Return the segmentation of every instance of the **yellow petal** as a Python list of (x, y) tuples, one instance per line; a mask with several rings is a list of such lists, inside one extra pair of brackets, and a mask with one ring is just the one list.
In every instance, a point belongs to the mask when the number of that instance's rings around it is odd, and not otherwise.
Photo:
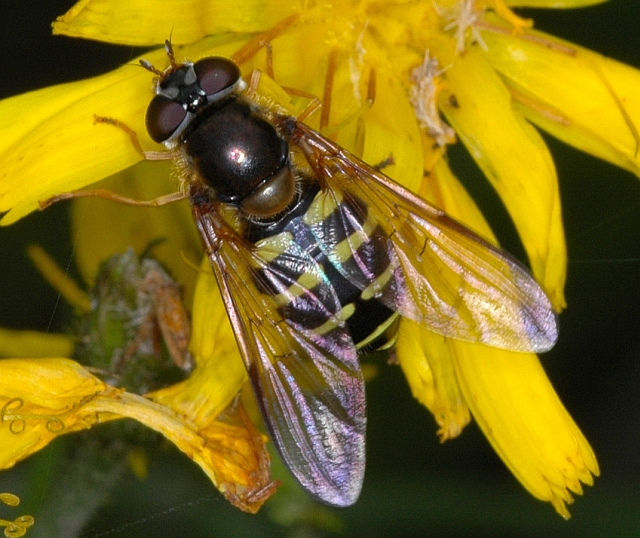
[(10, 330), (4, 328), (0, 328), (0, 357), (27, 357), (36, 358), (53, 356), (68, 357), (72, 356), (75, 343), (73, 338), (68, 335), (51, 333), (43, 333), (35, 331)]
[(105, 391), (114, 391), (73, 361), (66, 359), (48, 359), (0, 359), (0, 427), (0, 468), (7, 468), (12, 466), (18, 461), (39, 450), (60, 434), (86, 428), (95, 423), (95, 415), (81, 412), (82, 403)]
[(413, 396), (431, 411), (439, 427), (438, 434), (442, 442), (457, 437), (470, 420), (469, 410), (458, 385), (451, 355), (452, 341), (425, 329), (409, 319), (402, 319), (396, 346), (397, 357), (411, 389)]
[(38, 203), (56, 194), (75, 190), (134, 164), (140, 158), (122, 131), (94, 123), (94, 114), (122, 116), (119, 103), (126, 103), (130, 111), (123, 120), (137, 119), (134, 127), (141, 126), (146, 103), (149, 99), (149, 78), (142, 71), (131, 66), (126, 66), (106, 75), (36, 91), (2, 101), (0, 105), (0, 115), (4, 118), (5, 134), (0, 142), (0, 160), (2, 167), (0, 174), (0, 211), (12, 210), (1, 220), (3, 224), (11, 223), (37, 208)]
[(47, 407), (62, 407), (72, 405), (77, 401), (105, 389), (105, 384), (88, 372), (77, 363), (68, 359), (44, 358), (42, 359), (4, 359), (0, 361), (2, 372), (0, 379), (0, 394), (7, 399), (21, 398), (27, 395), (36, 395), (30, 399), (32, 404)]
[(244, 1), (240, 5), (223, 0), (164, 0), (161, 5), (151, 0), (81, 0), (53, 23), (53, 33), (115, 43), (138, 46), (147, 46), (161, 44), (170, 37), (174, 44), (192, 43), (208, 35), (236, 32), (241, 33), (265, 31), (293, 13), (293, 4), (287, 0), (273, 0), (266, 2), (262, 0)]
[(514, 221), (529, 257), (533, 273), (549, 295), (554, 306), (559, 309), (565, 305), (563, 290), (566, 277), (566, 254), (557, 179), (552, 159), (540, 135), (518, 114), (514, 113), (508, 92), (498, 76), (487, 62), (485, 54), (476, 47), (470, 47), (445, 73), (448, 87), (442, 91), (440, 108), (501, 197)]
[(188, 417), (170, 408), (134, 394), (123, 392), (117, 399), (110, 394), (98, 395), (83, 405), (83, 412), (88, 416), (106, 413), (134, 419), (162, 434), (190, 458), (199, 465), (218, 489), (236, 506), (246, 511), (256, 512), (262, 504), (275, 490), (275, 486), (270, 484), (268, 469), (269, 460), (264, 448), (264, 440), (253, 427), (248, 428), (248, 422), (241, 425), (231, 424), (214, 420), (197, 424)]
[(57, 290), (64, 300), (75, 308), (78, 313), (89, 313), (91, 306), (89, 296), (69, 277), (68, 272), (60, 268), (55, 261), (43, 248), (34, 244), (27, 247), (27, 253), (40, 273), (55, 290)]
[(266, 448), (267, 437), (260, 433), (250, 420), (240, 404), (234, 405), (220, 417), (199, 430), (208, 445), (212, 447), (211, 454), (211, 467), (216, 470), (218, 481), (218, 488), (232, 504), (250, 513), (256, 513), (261, 506), (276, 490), (278, 483), (270, 480), (270, 458)]
[(537, 125), (567, 143), (628, 170), (640, 176), (639, 134), (640, 100), (637, 89), (640, 85), (640, 71), (611, 59), (541, 32), (528, 31), (517, 39), (497, 32), (482, 33), (491, 52), (486, 58), (502, 74), (516, 101), (518, 110)]
[(591, 485), (593, 480), (592, 474), (599, 474), (598, 464), (590, 446), (560, 401), (544, 372), (537, 356), (492, 349), (479, 351), (479, 346), (458, 342), (454, 359), (456, 373), (461, 389), (474, 417), (500, 457), (528, 491), (537, 498), (550, 502), (562, 517), (570, 517), (565, 504), (573, 501), (570, 492), (582, 494), (581, 482)]

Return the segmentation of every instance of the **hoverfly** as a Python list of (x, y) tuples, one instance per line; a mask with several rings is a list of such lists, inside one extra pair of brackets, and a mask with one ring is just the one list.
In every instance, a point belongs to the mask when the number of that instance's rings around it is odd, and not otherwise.
[[(146, 127), (153, 140), (166, 146), (182, 177), (181, 193), (171, 199), (188, 198), (264, 420), (277, 449), (293, 475), (312, 496), (332, 506), (350, 506), (358, 499), (364, 477), (366, 416), (364, 383), (358, 360), (360, 349), (393, 342), (399, 317), (407, 317), (444, 336), (522, 352), (541, 352), (552, 348), (557, 338), (556, 316), (546, 295), (519, 262), (302, 122), (252, 100), (237, 64), (223, 57), (208, 57), (195, 62), (176, 63), (170, 42), (166, 44), (170, 65), (162, 72), (143, 60), (142, 65), (157, 75), (156, 92), (146, 112)], [(157, 153), (144, 153), (147, 158), (160, 158)], [(125, 128), (115, 120), (102, 119)]]

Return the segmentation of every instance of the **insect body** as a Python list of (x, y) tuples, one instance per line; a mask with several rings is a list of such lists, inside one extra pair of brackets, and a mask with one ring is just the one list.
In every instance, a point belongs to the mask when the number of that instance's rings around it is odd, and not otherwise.
[(520, 263), (293, 117), (251, 101), (237, 66), (225, 58), (206, 58), (195, 63), (176, 63), (167, 45), (171, 65), (162, 72), (143, 61), (144, 66), (158, 75), (156, 94), (147, 110), (147, 127), (151, 137), (174, 151), (182, 174), (182, 187), (191, 204), (262, 414), (276, 447), (298, 481), (316, 498), (334, 506), (349, 506), (359, 498), (365, 463), (365, 389), (358, 361), (358, 348), (393, 339), (396, 318), (408, 317), (445, 336), (520, 351), (546, 351), (557, 339), (556, 317), (546, 296)]

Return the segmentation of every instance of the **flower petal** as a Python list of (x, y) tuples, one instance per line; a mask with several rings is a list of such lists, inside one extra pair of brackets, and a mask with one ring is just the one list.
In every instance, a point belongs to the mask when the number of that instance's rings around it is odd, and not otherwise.
[[(149, 76), (140, 69), (126, 66), (108, 74), (90, 79), (40, 90), (4, 100), (0, 104), (0, 114), (4, 118), (6, 131), (0, 142), (0, 160), (2, 167), (0, 174), (0, 211), (11, 210), (2, 218), (2, 224), (12, 223), (38, 207), (38, 203), (58, 193), (72, 191), (132, 165), (141, 158), (121, 130), (94, 123), (94, 114), (110, 115), (126, 122), (133, 120), (137, 133), (143, 133), (144, 109), (149, 99)], [(144, 134), (143, 145), (148, 140)]]
[(53, 23), (53, 33), (114, 43), (138, 46), (162, 44), (169, 36), (174, 44), (191, 43), (210, 35), (234, 32), (245, 33), (264, 31), (293, 13), (293, 4), (288, 0), (245, 0), (239, 5), (223, 0), (166, 0), (161, 4), (148, 0), (81, 0)]
[(518, 110), (535, 124), (569, 144), (626, 169), (640, 176), (639, 134), (640, 98), (637, 89), (640, 85), (640, 71), (631, 67), (588, 50), (541, 32), (528, 31), (518, 38), (495, 32), (485, 32), (483, 36), (490, 49), (488, 60), (503, 76), (516, 101)]
[(46, 358), (47, 359), (0, 359), (0, 468), (9, 468), (18, 461), (41, 449), (60, 434), (87, 428), (95, 423), (95, 415), (83, 413), (81, 404), (102, 392), (118, 393), (117, 389), (112, 389), (90, 374), (77, 363), (71, 360)]
[(561, 309), (565, 304), (563, 290), (566, 277), (566, 254), (557, 179), (552, 159), (540, 135), (518, 114), (514, 113), (509, 95), (504, 85), (487, 61), (485, 53), (471, 46), (445, 73), (448, 87), (442, 90), (440, 108), (499, 194), (513, 219), (529, 257), (533, 273), (547, 292), (556, 308)]
[(478, 346), (458, 342), (453, 356), (457, 376), (461, 389), (474, 417), (494, 448), (512, 472), (530, 493), (540, 499), (551, 502), (557, 512), (565, 518), (570, 517), (565, 504), (573, 501), (569, 491), (582, 494), (581, 482), (591, 485), (599, 470), (593, 451), (557, 396), (536, 356), (492, 349), (484, 357), (478, 355)]
[(52, 356), (68, 357), (72, 356), (75, 343), (73, 338), (66, 334), (44, 333), (36, 331), (18, 330), (5, 329), (0, 327), (0, 357), (29, 357), (36, 358)]
[[(69, 278), (68, 272), (61, 269), (50, 255), (40, 245), (32, 244), (27, 247), (27, 254), (40, 273), (68, 304), (74, 307), (75, 311), (80, 314), (84, 314), (89, 312), (91, 308), (90, 299), (87, 293), (78, 286), (76, 282)], [(56, 353), (49, 353), (55, 355), (59, 355)]]
[(397, 357), (411, 389), (413, 396), (431, 411), (439, 427), (438, 434), (442, 442), (457, 437), (470, 420), (469, 409), (460, 390), (451, 358), (451, 346), (454, 342), (430, 331), (408, 319), (402, 319), (401, 321), (396, 349)]

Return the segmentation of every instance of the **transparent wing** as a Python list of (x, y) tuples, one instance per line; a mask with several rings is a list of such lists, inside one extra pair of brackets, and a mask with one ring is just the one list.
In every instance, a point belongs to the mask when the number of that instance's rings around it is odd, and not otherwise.
[(302, 485), (319, 500), (335, 506), (349, 506), (357, 500), (363, 482), (365, 463), (365, 388), (354, 345), (345, 323), (341, 318), (341, 307), (335, 292), (316, 262), (283, 233), (255, 247), (218, 222), (215, 215), (202, 213), (194, 206), (194, 216), (208, 244), (209, 256), (264, 420), (283, 460)]
[[(505, 252), (492, 246), (473, 232), (305, 125), (297, 122), (292, 142), (301, 149), (323, 186), (323, 191), (313, 204), (318, 218), (312, 217), (315, 235), (322, 250), (341, 273), (355, 285), (405, 317), (412, 319), (447, 337), (523, 352), (542, 352), (552, 348), (557, 339), (557, 317), (546, 295), (522, 264)], [(320, 219), (320, 213), (331, 214), (331, 218)]]

